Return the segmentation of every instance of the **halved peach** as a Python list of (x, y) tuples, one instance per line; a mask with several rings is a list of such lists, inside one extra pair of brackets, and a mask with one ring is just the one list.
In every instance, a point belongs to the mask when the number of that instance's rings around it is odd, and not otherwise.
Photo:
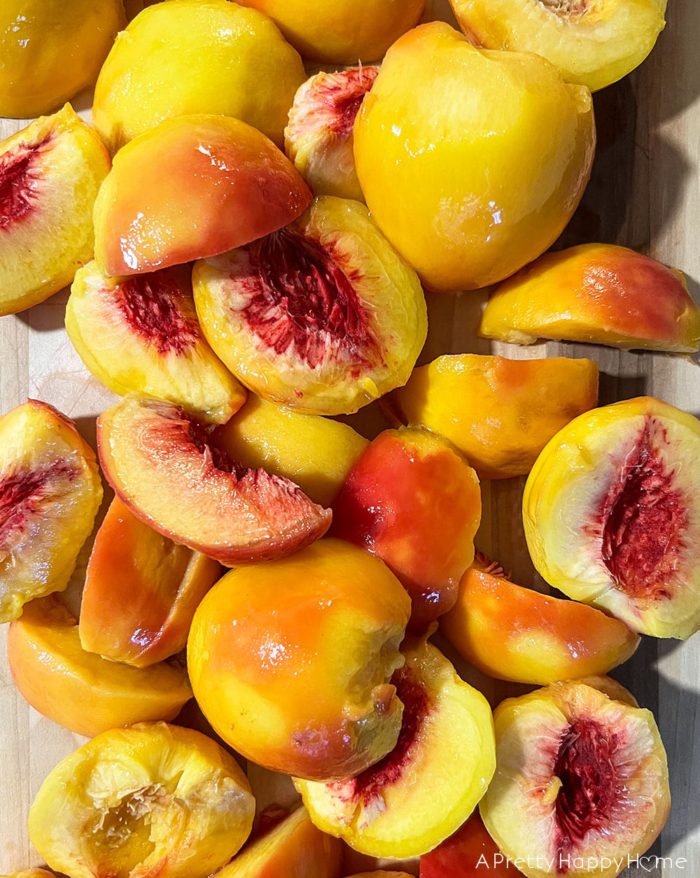
[(597, 405), (598, 369), (595, 363), (586, 359), (553, 358), (534, 360), (510, 360), (495, 356), (461, 354), (440, 356), (429, 364), (415, 369), (408, 383), (392, 395), (392, 402), (401, 420), (411, 425), (420, 425), (443, 435), (463, 452), (480, 477), (488, 479), (504, 478), (526, 474), (542, 449), (555, 433), (573, 418)]
[(515, 878), (522, 873), (508, 862), (508, 858), (499, 849), (487, 831), (478, 812), (475, 812), (457, 832), (432, 851), (422, 857), (420, 861), (420, 878), (477, 878), (481, 874), (498, 878)]
[(76, 619), (54, 596), (29, 603), (25, 608), (21, 618), (10, 625), (8, 640), (8, 660), (16, 686), (25, 699), (40, 713), (74, 732), (91, 737), (112, 728), (149, 720), (171, 720), (192, 696), (184, 669), (164, 663), (147, 669), (138, 669), (104, 659), (81, 648)]
[(431, 644), (423, 641), (405, 651), (406, 664), (394, 674), (392, 681), (404, 706), (402, 726), (397, 745), (384, 759), (354, 778), (326, 784), (294, 780), (313, 821), (323, 831), (340, 837), (352, 848), (370, 856), (402, 859), (422, 855), (435, 847), (454, 832), (469, 816), (487, 788), (495, 768), (495, 747), (491, 710), (484, 696), (459, 678), (449, 661)]
[(474, 560), (474, 537), (481, 520), (481, 496), (478, 478), (466, 461), (447, 441), (424, 430), (405, 428), (383, 432), (374, 439), (353, 467), (335, 502), (332, 533), (369, 551), (384, 561), (407, 589), (412, 601), (411, 627), (420, 632), (455, 604), (461, 577)]
[(69, 104), (52, 116), (39, 118), (21, 131), (0, 142), (0, 315), (16, 313), (43, 301), (71, 282), (77, 269), (92, 258), (94, 241), (92, 211), (99, 187), (109, 170), (109, 157), (96, 132), (76, 115)]
[(228, 565), (283, 556), (304, 547), (323, 535), (330, 525), (331, 512), (311, 501), (294, 483), (259, 469), (248, 469), (231, 460), (211, 442), (211, 434), (203, 424), (189, 417), (180, 409), (160, 401), (128, 398), (101, 414), (97, 423), (99, 455), (106, 478), (123, 501), (143, 522), (163, 535)]
[(306, 413), (330, 415), (353, 412), (406, 382), (427, 336), (426, 302), (416, 274), (395, 252), (359, 202), (326, 196), (315, 200), (308, 212), (289, 227), (218, 258), (196, 263), (193, 274), (195, 304), (205, 335), (215, 352), (243, 383), (260, 396)]
[(184, 266), (119, 279), (105, 276), (94, 261), (76, 273), (66, 309), (66, 329), (75, 348), (88, 369), (111, 390), (122, 396), (134, 393), (166, 400), (215, 422), (226, 422), (244, 404), (246, 392), (215, 355), (205, 340), (197, 319), (191, 290), (191, 270)]
[(485, 337), (520, 344), (530, 344), (541, 338), (597, 343), (618, 347), (695, 353), (700, 347), (700, 310), (689, 293), (683, 274), (632, 250), (614, 245), (585, 244), (544, 256), (502, 284), (490, 298), (482, 317), (480, 334)]
[(79, 551), (91, 532), (102, 497), (102, 488), (94, 453), (77, 431), (74, 423), (46, 403), (30, 400), (0, 418), (0, 622), (7, 622), (20, 616), (24, 603), (35, 598), (65, 589), (74, 570)]
[(545, 580), (572, 598), (599, 606), (626, 622), (633, 630), (659, 637), (687, 638), (700, 628), (700, 578), (693, 550), (700, 538), (700, 423), (695, 417), (654, 398), (642, 397), (597, 409), (574, 420), (551, 440), (539, 457), (526, 484), (523, 502), (523, 518), (528, 546), (534, 564)]
[(229, 117), (204, 114), (172, 118), (134, 139), (118, 152), (95, 202), (95, 257), (100, 269), (110, 276), (132, 275), (219, 254), (278, 230), (298, 217), (310, 203), (311, 193), (301, 177), (281, 151), (261, 133), (245, 123)]

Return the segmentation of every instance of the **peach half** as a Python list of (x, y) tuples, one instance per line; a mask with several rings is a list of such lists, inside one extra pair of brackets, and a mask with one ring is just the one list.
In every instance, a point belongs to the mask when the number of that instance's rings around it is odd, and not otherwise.
[(397, 579), (381, 561), (339, 540), (323, 540), (287, 559), (254, 565), (230, 572), (207, 594), (195, 614), (188, 642), (188, 667), (197, 702), (216, 732), (245, 757), (271, 770), (319, 780), (343, 779), (364, 770), (387, 754), (397, 742), (403, 708), (389, 679), (404, 660), (398, 650), (410, 612), (410, 600)]
[(32, 843), (51, 868), (76, 878), (151, 878), (204, 878), (225, 864), (241, 848), (252, 828), (255, 803), (244, 773), (229, 753), (201, 733), (164, 723), (142, 723), (128, 728), (104, 732), (62, 760), (48, 775), (35, 798), (29, 814), (29, 832)]
[(73, 572), (79, 551), (91, 532), (103, 493), (94, 453), (77, 431), (73, 422), (47, 404), (32, 399), (0, 417), (0, 622), (7, 622), (20, 616), (24, 604), (32, 599), (65, 589)]
[(215, 352), (242, 383), (262, 397), (309, 414), (349, 414), (406, 382), (427, 337), (426, 302), (417, 276), (394, 251), (360, 203), (328, 196), (316, 199), (307, 213), (291, 226), (217, 258), (196, 263), (193, 273), (195, 303), (204, 333)]
[(121, 396), (133, 393), (163, 399), (211, 421), (226, 422), (244, 403), (247, 393), (215, 355), (205, 340), (197, 319), (191, 290), (191, 270), (183, 265), (150, 273), (121, 278), (111, 278), (104, 275), (93, 261), (76, 273), (66, 311), (66, 329), (74, 347), (89, 370), (110, 389)]
[(203, 114), (171, 118), (131, 141), (118, 152), (96, 200), (94, 212), (96, 261), (105, 275), (118, 276), (137, 274), (219, 254), (278, 230), (299, 216), (310, 203), (311, 195), (306, 184), (282, 152), (260, 132), (243, 122), (229, 117)]
[(312, 502), (294, 483), (261, 470), (246, 468), (229, 459), (211, 440), (211, 431), (176, 407), (160, 401), (127, 398), (102, 414), (97, 421), (99, 455), (106, 478), (124, 503), (146, 524), (165, 536), (228, 565), (280, 557), (302, 548), (322, 536), (330, 525), (331, 512)]
[(552, 585), (574, 599), (599, 606), (626, 622), (633, 630), (659, 637), (687, 638), (700, 628), (700, 578), (694, 560), (694, 547), (700, 539), (700, 473), (697, 462), (700, 455), (700, 423), (695, 417), (656, 399), (643, 397), (610, 405), (582, 415), (557, 434), (545, 448), (529, 476), (523, 499), (523, 518), (529, 550), (538, 572)]
[(469, 816), (485, 792), (495, 769), (495, 746), (491, 709), (482, 694), (459, 678), (450, 662), (432, 644), (422, 641), (406, 649), (404, 666), (395, 672), (392, 682), (404, 707), (402, 725), (396, 746), (385, 758), (355, 777), (326, 784), (295, 779), (295, 783), (315, 825), (323, 831), (340, 837), (353, 849), (370, 856), (405, 859), (425, 854), (453, 833)]
[(479, 808), (485, 825), (498, 846), (528, 878), (548, 878), (594, 874), (603, 878), (615, 878), (634, 860), (648, 849), (663, 828), (669, 812), (670, 800), (666, 754), (652, 713), (612, 699), (591, 687), (577, 681), (554, 684), (521, 697), (507, 699), (496, 708), (497, 772)]
[(478, 812), (475, 812), (457, 832), (432, 851), (420, 858), (420, 878), (477, 878), (481, 875), (487, 875), (491, 878), (515, 878), (522, 874), (515, 867), (508, 863), (507, 857), (501, 852), (487, 831)]
[(92, 258), (94, 241), (92, 211), (99, 187), (109, 170), (109, 156), (95, 131), (78, 117), (70, 106), (49, 117), (41, 117), (22, 130), (0, 142), (0, 316), (18, 312), (44, 301), (72, 281), (77, 269)]
[(677, 352), (696, 352), (700, 347), (700, 310), (689, 293), (683, 274), (632, 250), (614, 245), (585, 244), (544, 256), (502, 284), (490, 298), (481, 321), (480, 334), (487, 338), (520, 344), (530, 344), (541, 338), (597, 343), (626, 349), (633, 348)]
[(496, 356), (461, 354), (440, 356), (427, 365), (416, 368), (407, 384), (392, 395), (390, 406), (401, 421), (416, 426), (423, 426), (446, 437), (464, 454), (481, 478), (490, 479), (507, 478), (526, 474), (547, 442), (573, 418), (597, 405), (598, 387), (598, 367), (589, 359), (554, 358), (531, 360), (510, 360)]

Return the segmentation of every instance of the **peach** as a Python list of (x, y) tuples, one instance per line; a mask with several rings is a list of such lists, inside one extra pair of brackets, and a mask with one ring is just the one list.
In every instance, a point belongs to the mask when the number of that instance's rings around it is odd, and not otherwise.
[(192, 618), (200, 601), (221, 574), (219, 564), (203, 555), (172, 542), (136, 519), (117, 496), (113, 501), (97, 533), (88, 564), (82, 597), (79, 628), (80, 641), (83, 649), (114, 661), (124, 662), (138, 668), (149, 666), (175, 655), (185, 647)]
[(586, 244), (543, 256), (500, 286), (489, 301), (483, 315), (479, 334), (485, 337), (520, 344), (530, 344), (541, 338), (605, 344), (613, 347), (683, 352), (696, 352), (700, 347), (700, 310), (690, 295), (683, 274), (632, 250), (612, 245)]
[(101, 414), (97, 422), (99, 455), (106, 478), (122, 500), (143, 522), (163, 535), (228, 565), (280, 557), (300, 549), (322, 536), (330, 525), (331, 512), (313, 503), (294, 483), (261, 470), (240, 466), (212, 443), (211, 434), (205, 425), (189, 417), (180, 409), (159, 401), (128, 398)]
[(553, 435), (573, 418), (596, 406), (598, 391), (598, 368), (592, 361), (585, 359), (552, 358), (535, 360), (509, 360), (501, 357), (462, 354), (440, 356), (427, 365), (416, 368), (407, 384), (392, 395), (392, 404), (401, 420), (411, 425), (423, 426), (447, 438), (464, 453), (481, 478), (494, 479), (524, 475), (530, 470), (538, 454)]
[(408, 33), (391, 47), (370, 93), (363, 102), (354, 127), (354, 150), (357, 173), (367, 204), (379, 227), (399, 252), (416, 269), (426, 285), (437, 292), (479, 288), (503, 280), (544, 252), (558, 237), (573, 214), (589, 177), (596, 143), (591, 94), (584, 86), (567, 84), (551, 64), (535, 54), (478, 50), (463, 36), (443, 22), (431, 22)]
[(567, 81), (586, 85), (593, 91), (603, 88), (627, 75), (647, 58), (664, 26), (667, 0), (514, 0), (450, 0), (454, 12), (464, 31), (488, 48), (538, 53), (557, 66)]
[(486, 790), (495, 769), (495, 746), (491, 710), (483, 695), (459, 678), (449, 661), (431, 644), (422, 641), (407, 648), (405, 666), (395, 673), (392, 681), (404, 706), (402, 726), (396, 747), (381, 761), (353, 778), (325, 784), (296, 779), (296, 784), (313, 822), (322, 830), (342, 838), (350, 847), (369, 856), (405, 859), (425, 854), (453, 833), (467, 819)]
[(195, 614), (188, 642), (188, 667), (197, 702), (216, 732), (245, 757), (271, 770), (320, 780), (343, 779), (364, 770), (387, 754), (397, 742), (403, 708), (389, 679), (403, 660), (398, 650), (410, 612), (410, 600), (397, 579), (381, 561), (342, 541), (324, 540), (287, 559), (259, 564), (230, 572), (207, 594)]
[(481, 519), (481, 497), (478, 478), (466, 461), (448, 442), (424, 430), (406, 428), (382, 432), (367, 448), (352, 469), (334, 505), (333, 534), (366, 549), (384, 561), (407, 589), (412, 601), (411, 627), (420, 631), (453, 606), (456, 601), (460, 578), (474, 560), (474, 538)]
[(120, 395), (139, 394), (164, 399), (213, 422), (226, 422), (244, 403), (247, 393), (215, 355), (205, 340), (197, 319), (191, 290), (191, 269), (183, 266), (118, 279), (108, 277), (92, 262), (76, 273), (66, 311), (66, 329), (75, 348), (88, 369), (111, 390)]
[(67, 105), (55, 115), (38, 119), (25, 128), (0, 143), (0, 283), (0, 316), (21, 311), (45, 300), (71, 282), (77, 269), (92, 258), (94, 240), (92, 218), (92, 209), (99, 187), (109, 170), (109, 157), (97, 134)]
[(697, 498), (700, 492), (700, 423), (695, 417), (654, 398), (643, 397), (600, 408), (576, 418), (553, 438), (537, 460), (526, 485), (522, 506), (525, 533), (533, 563), (545, 580), (569, 596), (607, 610), (638, 632), (660, 637), (687, 638), (700, 628), (700, 577), (696, 572), (694, 548), (700, 538), (700, 510)]
[(350, 878), (412, 878), (412, 876), (407, 873), (403, 872), (380, 870), (376, 870), (374, 871), (355, 874), (354, 876), (350, 876)]
[(618, 876), (632, 860), (643, 854), (657, 837), (668, 816), (670, 801), (666, 755), (652, 712), (621, 703), (577, 681), (554, 684), (521, 697), (507, 699), (496, 708), (497, 772), (479, 808), (491, 837), (527, 878), (592, 874), (607, 878)]
[(420, 858), (420, 878), (477, 878), (481, 874), (501, 878), (514, 878), (522, 874), (514, 866), (510, 865), (487, 831), (478, 812), (475, 812), (457, 832), (432, 851)]
[(116, 154), (112, 168), (101, 187), (94, 209), (95, 237), (95, 257), (100, 269), (109, 276), (133, 275), (218, 254), (276, 231), (302, 214), (312, 198), (306, 184), (285, 156), (264, 135), (242, 121), (224, 116), (202, 114), (172, 118), (135, 138)]
[(102, 497), (102, 488), (94, 453), (78, 433), (72, 421), (47, 404), (32, 399), (0, 417), (0, 622), (7, 622), (20, 616), (24, 604), (35, 598), (65, 589), (74, 570), (79, 551), (91, 532)]
[(241, 382), (260, 396), (308, 414), (350, 414), (406, 382), (427, 336), (426, 304), (418, 278), (387, 242), (361, 203), (327, 196), (316, 199), (307, 213), (291, 226), (218, 258), (197, 262), (193, 274), (195, 304), (205, 335), (216, 353)]
[(16, 686), (25, 699), (40, 713), (76, 733), (91, 737), (113, 728), (142, 721), (173, 719), (192, 695), (184, 669), (164, 664), (141, 670), (107, 660), (87, 652), (81, 647), (76, 620), (66, 608), (51, 596), (31, 603), (25, 607), (21, 618), (10, 625), (8, 641), (8, 660)]
[(0, 876), (0, 878), (54, 878), (53, 873), (51, 873), (46, 870), (39, 868), (34, 869), (24, 870), (18, 872), (14, 872), (9, 875)]
[(640, 639), (623, 623), (587, 605), (547, 596), (507, 581), (493, 565), (487, 566), (480, 560), (462, 578), (455, 607), (441, 620), (441, 630), (464, 658), (488, 676), (522, 683), (539, 684), (603, 674), (627, 660), (636, 650)]
[(242, 847), (252, 828), (255, 805), (246, 777), (232, 756), (210, 739), (196, 731), (162, 723), (141, 723), (129, 728), (106, 731), (62, 760), (47, 776), (35, 798), (29, 817), (30, 840), (52, 868), (76, 878), (107, 876), (114, 878), (204, 878), (225, 864)]

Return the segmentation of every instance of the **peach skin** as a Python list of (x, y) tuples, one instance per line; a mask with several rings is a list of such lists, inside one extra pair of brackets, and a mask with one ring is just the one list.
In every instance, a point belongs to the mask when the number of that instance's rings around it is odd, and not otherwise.
[(432, 851), (422, 857), (420, 861), (420, 878), (478, 878), (481, 874), (497, 878), (515, 878), (523, 874), (511, 864), (497, 846), (487, 831), (478, 812), (475, 812), (457, 832)]
[(131, 141), (115, 155), (113, 166), (100, 190), (94, 209), (95, 257), (100, 269), (110, 277), (137, 274), (219, 254), (278, 230), (299, 216), (311, 202), (311, 193), (299, 174), (280, 150), (260, 132), (245, 123), (229, 117), (203, 114), (171, 118)]
[(357, 873), (349, 878), (412, 878), (414, 877), (404, 872), (380, 870), (376, 870), (371, 872)]
[(440, 356), (429, 364), (415, 369), (407, 385), (393, 393), (389, 406), (402, 422), (427, 428), (446, 437), (464, 454), (482, 479), (497, 479), (523, 475), (529, 472), (538, 454), (555, 433), (573, 418), (597, 405), (598, 387), (598, 367), (589, 359), (552, 358), (535, 360), (509, 360), (501, 357), (461, 354)]
[(700, 310), (689, 293), (683, 274), (632, 250), (614, 245), (585, 244), (544, 256), (502, 284), (490, 298), (481, 320), (480, 333), (483, 337), (521, 344), (530, 344), (541, 338), (597, 343), (625, 349), (635, 348), (675, 352), (696, 352), (700, 347)]

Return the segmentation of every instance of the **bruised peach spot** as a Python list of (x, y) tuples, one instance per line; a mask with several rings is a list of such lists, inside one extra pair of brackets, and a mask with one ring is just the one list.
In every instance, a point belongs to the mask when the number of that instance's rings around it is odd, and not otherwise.
[(38, 159), (53, 137), (49, 135), (37, 143), (21, 143), (15, 150), (11, 149), (0, 156), (0, 230), (5, 229), (31, 212), (35, 205), (37, 183), (40, 178), (37, 169)]
[(5, 477), (0, 483), (0, 547), (4, 543), (12, 532), (23, 527), (29, 517), (38, 513), (41, 503), (50, 494), (52, 481), (63, 477), (70, 481), (78, 474), (78, 470), (67, 461), (57, 461), (44, 469), (32, 472), (16, 472)]

